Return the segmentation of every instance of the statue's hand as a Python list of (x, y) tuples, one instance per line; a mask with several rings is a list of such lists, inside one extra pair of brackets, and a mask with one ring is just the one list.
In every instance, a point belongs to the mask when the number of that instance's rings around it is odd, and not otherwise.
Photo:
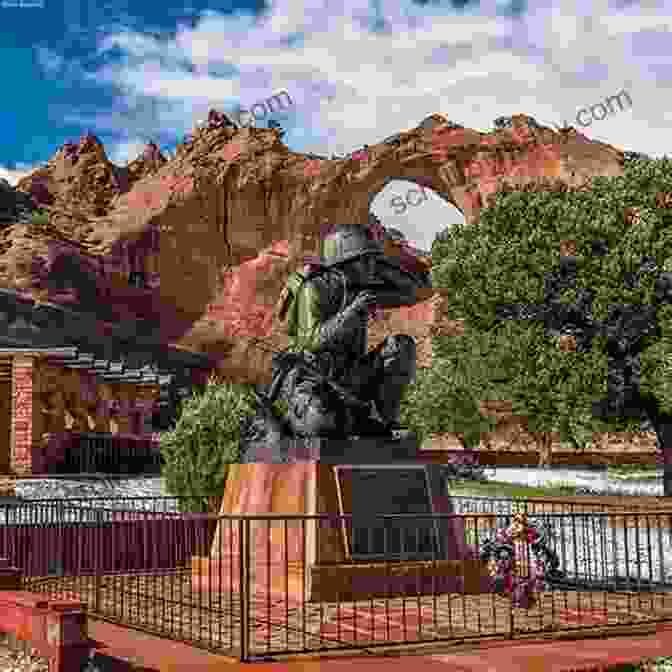
[(411, 289), (411, 290), (405, 292), (395, 291), (388, 291), (384, 290), (376, 293), (376, 305), (385, 308), (394, 308), (402, 306), (407, 306), (414, 305), (417, 301), (415, 291)]
[(376, 305), (378, 302), (378, 295), (376, 292), (367, 289), (359, 292), (353, 301), (351, 305), (356, 309), (360, 309), (365, 310), (372, 306)]

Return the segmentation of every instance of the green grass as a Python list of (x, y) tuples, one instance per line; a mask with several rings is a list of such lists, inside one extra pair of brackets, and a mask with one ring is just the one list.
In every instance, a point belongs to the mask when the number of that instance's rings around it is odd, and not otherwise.
[(565, 495), (575, 495), (578, 487), (568, 483), (555, 486), (531, 486), (493, 481), (484, 482), (472, 481), (452, 481), (449, 486), (449, 492), (455, 495), (466, 494), (509, 498), (542, 497), (547, 496), (554, 497)]
[(672, 671), (672, 658), (665, 656), (667, 657), (663, 657), (643, 659), (639, 664), (632, 665), (628, 664), (609, 668), (610, 672), (668, 672)]
[(644, 464), (624, 464), (622, 465), (614, 465), (608, 466), (607, 470), (610, 472), (612, 471), (616, 473), (626, 473), (650, 471), (654, 471), (660, 468), (656, 465)]
[(656, 472), (659, 467), (655, 465), (637, 465), (625, 464), (627, 465), (609, 466), (606, 472), (610, 475), (627, 476), (637, 474), (637, 477), (645, 479), (658, 477)]

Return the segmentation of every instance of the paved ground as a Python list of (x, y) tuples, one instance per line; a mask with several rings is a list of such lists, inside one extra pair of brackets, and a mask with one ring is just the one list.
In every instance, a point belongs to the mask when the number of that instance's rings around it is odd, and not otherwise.
[[(488, 594), (463, 596), (456, 594), (363, 601), (355, 603), (294, 604), (279, 600), (269, 600), (262, 594), (253, 599), (251, 611), (251, 644), (254, 655), (280, 655), (319, 647), (333, 649), (349, 645), (368, 646), (383, 642), (415, 642), (489, 636), (507, 636), (512, 626), (516, 632), (534, 633), (563, 628), (640, 623), (650, 621), (653, 615), (672, 618), (672, 593), (658, 594), (553, 591), (542, 593), (540, 602), (534, 608), (512, 610), (509, 598)], [(128, 576), (104, 577), (100, 586), (99, 609), (125, 623), (135, 623), (177, 639), (203, 643), (227, 655), (240, 646), (240, 606), (238, 600), (229, 601), (225, 593), (210, 600), (200, 592), (192, 590), (189, 574), (185, 573), (181, 582), (178, 576)], [(59, 582), (64, 597), (75, 595), (93, 605), (95, 601), (94, 585), (89, 577), (66, 577), (59, 580), (51, 579), (44, 583)]]
[(233, 667), (243, 672), (253, 669), (260, 672), (353, 672), (352, 667), (393, 668), (395, 672), (405, 670), (416, 672), (420, 667), (431, 672), (589, 672), (606, 671), (612, 666), (667, 655), (672, 656), (672, 625), (650, 628), (650, 634), (637, 634), (632, 632), (626, 636), (570, 641), (553, 641), (531, 640), (525, 642), (495, 641), (453, 647), (442, 652), (370, 656), (365, 654), (316, 658), (303, 656), (293, 660), (280, 660), (270, 663), (241, 664), (232, 659), (218, 656), (180, 644), (102, 622), (91, 621), (90, 632), (92, 638), (98, 641), (98, 657), (105, 665), (100, 672), (229, 672)]

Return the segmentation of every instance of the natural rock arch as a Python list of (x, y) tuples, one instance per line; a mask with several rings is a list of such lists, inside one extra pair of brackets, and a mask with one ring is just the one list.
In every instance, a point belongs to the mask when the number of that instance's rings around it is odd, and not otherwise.
[[(444, 230), (454, 222), (466, 223), (464, 214), (457, 205), (444, 195), (435, 191), (422, 180), (418, 181), (405, 180), (395, 176), (387, 179), (382, 189), (376, 193), (371, 195), (369, 213), (388, 229), (392, 228), (401, 232), (410, 245), (423, 251), (431, 252), (432, 243)], [(419, 201), (415, 204), (410, 196), (413, 190), (416, 194), (422, 192)], [(424, 236), (418, 236), (417, 231), (421, 229), (420, 224), (424, 225)], [(439, 227), (433, 226), (440, 218), (443, 222)], [(388, 198), (393, 192), (395, 194), (392, 199)], [(398, 206), (402, 211), (395, 211)]]
[[(319, 254), (319, 239), (325, 225), (341, 222), (368, 222), (371, 199), (394, 178), (424, 184), (462, 212), (468, 224), (474, 222), (487, 199), (504, 182), (521, 185), (550, 178), (577, 185), (596, 175), (621, 175), (623, 153), (603, 143), (592, 142), (575, 131), (563, 135), (531, 123), (523, 116), (487, 134), (458, 126), (438, 117), (431, 124), (401, 133), (348, 158), (331, 160), (290, 152), (281, 141), (281, 133), (273, 129), (197, 129), (188, 143), (178, 147), (175, 157), (133, 184), (129, 192), (116, 196), (109, 214), (92, 222), (94, 232), (81, 243), (90, 255), (102, 257), (109, 273), (118, 265), (113, 252), (125, 241), (130, 257), (146, 245), (145, 234), (152, 226), (159, 232), (156, 285), (151, 289), (152, 312), (169, 342), (206, 351), (220, 360), (223, 374), (239, 369), (243, 378), (254, 380), (256, 372), (270, 370), (267, 354), (259, 360), (260, 344), (277, 349), (284, 341), (271, 316), (287, 272), (301, 265), (304, 256)], [(413, 323), (440, 318), (426, 306), (418, 306), (415, 314), (399, 309), (400, 319)], [(110, 289), (109, 304), (119, 301), (130, 307), (133, 288)], [(25, 272), (8, 261), (5, 285), (26, 281)], [(135, 309), (139, 320), (146, 316), (147, 307)]]
[[(467, 220), (474, 218), (477, 210), (482, 205), (478, 195), (470, 196), (465, 188), (441, 175), (439, 166), (427, 165), (427, 155), (403, 166), (393, 160), (381, 160), (371, 167), (360, 169), (361, 178), (355, 182), (352, 175), (344, 174), (345, 185), (335, 184), (333, 188), (300, 200), (296, 204), (297, 210), (304, 211), (308, 214), (319, 213), (329, 213), (321, 216), (313, 214), (313, 221), (318, 220), (309, 232), (317, 237), (312, 244), (317, 245), (321, 231), (325, 224), (335, 222), (368, 222), (371, 205), (377, 194), (385, 189), (387, 185), (394, 181), (405, 181), (420, 184), (436, 193), (463, 213)], [(316, 247), (312, 253), (317, 253)]]

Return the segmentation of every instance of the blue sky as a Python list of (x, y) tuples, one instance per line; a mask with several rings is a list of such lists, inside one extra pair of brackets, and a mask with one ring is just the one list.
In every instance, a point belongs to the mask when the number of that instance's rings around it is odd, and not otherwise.
[[(435, 111), (461, 124), (484, 131), (491, 130), (494, 118), (526, 112), (548, 127), (567, 121), (574, 126), (577, 112), (626, 90), (633, 104), (579, 129), (590, 138), (657, 156), (670, 153), (669, 114), (671, 0), (637, 3), (576, 0), (505, 0), (416, 2), (348, 0), (285, 0), (269, 3), (194, 2), (189, 5), (170, 1), (129, 3), (121, 0), (0, 0), (4, 100), (0, 108), (0, 175), (12, 183), (49, 159), (66, 140), (76, 140), (89, 129), (101, 139), (111, 160), (121, 166), (135, 158), (149, 139), (170, 151), (213, 107), (225, 112), (263, 100), (284, 89), (291, 96), (294, 106), (273, 117), (287, 130), (284, 140), (292, 151), (342, 155), (414, 126)], [(437, 203), (431, 198), (407, 212), (428, 214)], [(386, 223), (402, 230), (412, 225), (401, 214)]]

